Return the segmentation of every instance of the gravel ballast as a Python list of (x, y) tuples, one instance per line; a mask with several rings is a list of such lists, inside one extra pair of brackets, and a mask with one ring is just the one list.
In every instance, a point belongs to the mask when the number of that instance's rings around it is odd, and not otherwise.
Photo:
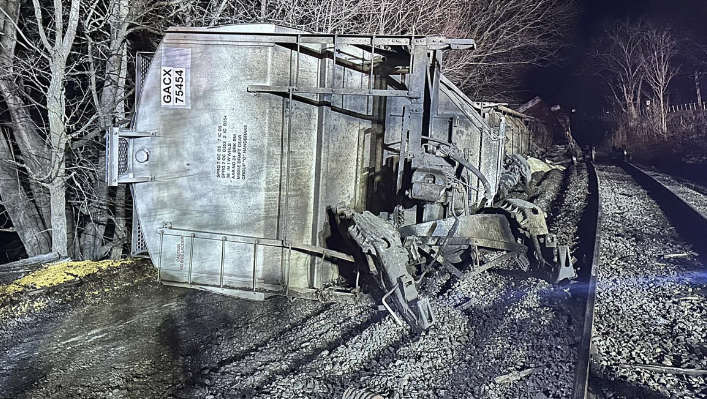
[(596, 352), (592, 363), (593, 374), (589, 382), (593, 395), (598, 398), (707, 398), (707, 381), (704, 375), (694, 375), (707, 369), (707, 301), (705, 295), (705, 268), (699, 257), (678, 234), (674, 226), (650, 197), (623, 169), (613, 166), (599, 167), (603, 215), (600, 265), (596, 301), (593, 342)]
[[(0, 325), (0, 388), (0, 397), (59, 398), (85, 397), (270, 398), (340, 398), (349, 386), (394, 398), (566, 398), (570, 394), (582, 324), (582, 306), (570, 293), (570, 285), (551, 285), (510, 263), (465, 280), (450, 281), (447, 272), (440, 272), (424, 286), (438, 323), (422, 335), (412, 333), (407, 326), (398, 326), (389, 314), (364, 305), (330, 304), (280, 298), (257, 303), (195, 291), (161, 286), (152, 280), (149, 268), (135, 268), (137, 275), (120, 281), (116, 289), (101, 291), (115, 276), (73, 287), (70, 294), (64, 291), (41, 293), (52, 299), (51, 305)], [(586, 200), (587, 171), (581, 166), (562, 172), (554, 171), (539, 180), (543, 186), (535, 202), (550, 214), (549, 227), (560, 243), (576, 247), (577, 226)]]
[(660, 172), (649, 168), (641, 167), (644, 172), (647, 173), (668, 188), (693, 207), (707, 217), (707, 188)]

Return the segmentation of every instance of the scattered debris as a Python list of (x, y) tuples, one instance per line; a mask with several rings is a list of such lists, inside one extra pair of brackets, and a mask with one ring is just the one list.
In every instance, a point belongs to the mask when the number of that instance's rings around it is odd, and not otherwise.
[(678, 298), (678, 300), (683, 301), (690, 301), (701, 300), (702, 298), (695, 296), (689, 296), (687, 297), (682, 297)]
[(61, 262), (50, 264), (30, 274), (5, 285), (0, 286), (0, 300), (11, 295), (23, 292), (53, 287), (76, 280), (99, 271), (120, 266), (132, 262), (129, 260), (106, 260), (102, 261), (93, 261)]
[(456, 308), (462, 311), (466, 310), (470, 308), (474, 305), (476, 301), (473, 299), (469, 299), (464, 302), (456, 306)]
[(679, 367), (674, 367), (654, 365), (645, 365), (633, 364), (632, 367), (643, 369), (645, 370), (659, 372), (673, 374), (679, 374), (695, 376), (707, 375), (707, 370), (699, 369), (691, 369)]
[(686, 252), (685, 252), (685, 253), (665, 254), (661, 255), (662, 258), (665, 259), (686, 258), (691, 256), (691, 254)]
[(564, 166), (548, 163), (536, 158), (532, 157), (528, 157), (527, 162), (530, 166), (533, 174), (537, 172), (547, 172), (551, 170), (559, 170), (561, 171), (566, 170)]
[(59, 254), (55, 253), (49, 253), (28, 258), (0, 265), (0, 284), (5, 284), (22, 277), (27, 274), (30, 273), (48, 263), (58, 261), (60, 258)]
[(515, 371), (502, 376), (497, 377), (493, 380), (497, 384), (505, 384), (514, 382), (519, 380), (535, 372), (539, 368), (531, 368), (520, 371)]

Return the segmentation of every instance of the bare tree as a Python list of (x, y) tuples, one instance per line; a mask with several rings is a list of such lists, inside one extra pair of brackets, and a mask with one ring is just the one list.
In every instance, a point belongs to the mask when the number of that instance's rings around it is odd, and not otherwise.
[(664, 29), (653, 27), (645, 31), (645, 61), (644, 65), (646, 77), (646, 81), (653, 92), (654, 100), (659, 113), (660, 123), (660, 131), (663, 135), (667, 134), (668, 129), (667, 118), (668, 111), (665, 97), (668, 90), (668, 85), (673, 78), (677, 75), (677, 68), (673, 67), (672, 63), (673, 59), (677, 54), (677, 43), (670, 33), (670, 32)]
[(644, 64), (646, 81), (653, 91), (654, 99), (657, 103), (660, 121), (660, 131), (663, 135), (667, 134), (667, 112), (666, 95), (669, 83), (677, 73), (677, 69), (672, 64), (673, 59), (677, 54), (677, 44), (670, 32), (664, 29), (653, 27), (645, 31), (645, 62)]
[[(136, 2), (139, 7), (130, 7), (128, 0), (109, 0), (88, 5), (82, 28), (85, 45), (84, 49), (89, 69), (88, 89), (92, 101), (84, 106), (93, 110), (97, 116), (96, 123), (91, 123), (86, 135), (77, 140), (72, 146), (79, 163), (85, 166), (82, 170), (74, 186), (82, 188), (77, 194), (85, 205), (81, 208), (87, 221), (80, 226), (81, 234), (77, 244), (82, 257), (92, 259), (102, 258), (110, 251), (112, 257), (116, 258), (120, 256), (126, 239), (124, 187), (119, 187), (114, 196), (105, 181), (105, 149), (99, 141), (104, 131), (125, 116), (125, 85), (127, 70), (127, 38), (135, 9), (141, 9), (142, 3)], [(106, 228), (112, 220), (115, 227), (114, 239), (106, 243), (105, 238)]]
[[(99, 259), (111, 251), (113, 256), (119, 256), (126, 240), (125, 210), (119, 206), (108, 207), (114, 199), (114, 205), (124, 204), (125, 187), (109, 193), (104, 181), (105, 159), (101, 133), (118, 118), (124, 118), (125, 81), (127, 70), (126, 38), (131, 23), (126, 0), (108, 0), (83, 4), (78, 0), (72, 0), (66, 10), (62, 1), (54, 0), (50, 7), (39, 0), (35, 0), (21, 12), (22, 2), (18, 0), (1, 0), (0, 26), (3, 32), (0, 50), (0, 62), (6, 72), (0, 76), (0, 94), (13, 122), (0, 138), (0, 155), (7, 164), (0, 168), (0, 178), (3, 182), (0, 195), (29, 255), (54, 251), (79, 258)], [(109, 216), (113, 217), (118, 245), (106, 244), (104, 235)], [(91, 34), (99, 30), (108, 38), (96, 44), (91, 42)], [(19, 43), (22, 51), (18, 54), (15, 50)], [(47, 7), (54, 13), (46, 14)], [(79, 15), (86, 13), (80, 22)]]
[(595, 47), (593, 60), (595, 68), (595, 73), (605, 81), (622, 113), (627, 114), (632, 125), (638, 116), (641, 106), (641, 93), (646, 71), (644, 67), (645, 32), (648, 28), (644, 21), (632, 22), (627, 21), (618, 23), (605, 31), (605, 36)]
[(51, 75), (45, 95), (49, 129), (50, 161), (48, 174), (42, 178), (49, 190), (50, 196), (52, 239), (52, 251), (64, 256), (69, 256), (69, 231), (67, 222), (66, 181), (66, 157), (67, 145), (70, 139), (67, 133), (66, 103), (65, 86), (67, 61), (72, 49), (79, 21), (80, 0), (71, 0), (68, 17), (64, 15), (63, 4), (62, 0), (54, 0), (53, 5), (54, 13), (50, 23), (45, 26), (44, 8), (38, 0), (33, 0), (34, 12), (38, 31), (44, 51), (40, 54), (47, 59)]
[(477, 50), (456, 55), (461, 58), (452, 62), (458, 62), (460, 69), (449, 75), (474, 97), (495, 100), (503, 100), (495, 93), (503, 93), (513, 90), (529, 67), (547, 64), (557, 58), (565, 37), (576, 17), (577, 11), (575, 2), (570, 0), (529, 0), (515, 1), (493, 0), (473, 0), (463, 3), (464, 16), (460, 22), (461, 30), (456, 35), (473, 38), (478, 44)]
[[(644, 21), (625, 21), (616, 24), (605, 31), (605, 36), (596, 43), (591, 59), (596, 73), (605, 83), (615, 104), (622, 115), (620, 126), (614, 137), (614, 144), (626, 145), (629, 135), (636, 137), (645, 136), (657, 131), (663, 136), (667, 134), (667, 111), (666, 96), (669, 83), (678, 71), (671, 65), (678, 52), (677, 43), (668, 31), (651, 25)], [(643, 95), (652, 100), (647, 118), (655, 121), (639, 121)]]
[(86, 61), (88, 73), (82, 81), (89, 100), (76, 105), (86, 110), (83, 114), (94, 114), (95, 118), (83, 119), (79, 134), (74, 134), (76, 139), (71, 145), (74, 167), (72, 195), (78, 215), (76, 220), (78, 236), (75, 242), (77, 256), (90, 259), (102, 258), (108, 255), (112, 258), (119, 258), (129, 238), (126, 220), (126, 187), (122, 185), (114, 189), (109, 188), (105, 182), (105, 146), (102, 139), (105, 131), (110, 127), (121, 123), (126, 117), (126, 102), (132, 93), (127, 86), (128, 78), (128, 54), (129, 36), (139, 31), (145, 31), (160, 34), (164, 27), (162, 17), (171, 15), (175, 6), (183, 2), (154, 2), (146, 0), (131, 1), (125, 0), (105, 0), (98, 2), (85, 2), (85, 16), (82, 20), (82, 42), (74, 51)]
[(707, 73), (707, 45), (703, 44), (692, 38), (687, 38), (689, 39), (680, 42), (681, 46), (679, 51), (682, 56), (686, 57), (688, 62), (694, 69), (693, 78), (694, 80), (697, 102), (700, 108), (703, 109), (703, 100), (701, 90), (701, 80)]

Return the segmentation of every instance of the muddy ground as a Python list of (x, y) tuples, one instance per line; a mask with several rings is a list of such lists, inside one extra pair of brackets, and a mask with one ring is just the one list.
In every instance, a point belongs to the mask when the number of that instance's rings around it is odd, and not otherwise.
[[(208, 350), (233, 334), (234, 324), (246, 331), (249, 324), (261, 324), (267, 319), (275, 317), (280, 320), (278, 328), (310, 316), (326, 305), (302, 301), (291, 306), (282, 306), (283, 298), (258, 303), (230, 298), (197, 291), (162, 286), (154, 280), (154, 268), (148, 260), (139, 262), (89, 276), (79, 283), (17, 295), (4, 304), (5, 313), (0, 321), (0, 398), (41, 397), (81, 398), (86, 397), (128, 397), (141, 398), (170, 396), (198, 383), (208, 383), (209, 375), (230, 360), (234, 360), (255, 348), (235, 348), (231, 358), (221, 358), (222, 364), (201, 363), (201, 357), (209, 355)], [(269, 338), (265, 335), (259, 344), (265, 344)]]

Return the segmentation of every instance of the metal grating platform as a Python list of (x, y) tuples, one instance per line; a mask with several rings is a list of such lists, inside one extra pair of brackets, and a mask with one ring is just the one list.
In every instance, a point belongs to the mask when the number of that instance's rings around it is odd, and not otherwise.
[(133, 208), (132, 217), (132, 227), (131, 250), (131, 256), (138, 257), (143, 257), (148, 256), (148, 249), (144, 233), (135, 208)]
[(120, 137), (118, 148), (118, 174), (123, 175), (127, 172), (128, 166), (128, 140)]
[(153, 54), (151, 53), (140, 52), (136, 54), (136, 86), (135, 95), (136, 105), (141, 95), (145, 80), (151, 63), (153, 58)]

